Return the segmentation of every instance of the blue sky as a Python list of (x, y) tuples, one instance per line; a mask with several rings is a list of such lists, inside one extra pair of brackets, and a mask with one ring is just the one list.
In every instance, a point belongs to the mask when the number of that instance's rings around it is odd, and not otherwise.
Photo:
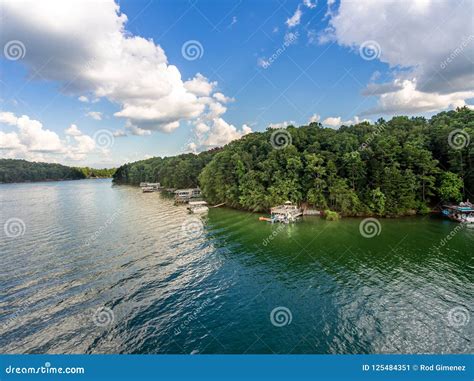
[(303, 125), (314, 119), (329, 129), (367, 119), (371, 121), (400, 114), (429, 116), (442, 110), (473, 103), (473, 51), (472, 2), (468, 1), (335, 1), (197, 1), (140, 1), (70, 2), (16, 2), (7, 0), (1, 4), (3, 18), (0, 32), (3, 54), (0, 64), (0, 151), (2, 156), (63, 163), (74, 165), (110, 166), (153, 156), (165, 156), (192, 151), (196, 152), (226, 143), (252, 131), (283, 127), (289, 123)]

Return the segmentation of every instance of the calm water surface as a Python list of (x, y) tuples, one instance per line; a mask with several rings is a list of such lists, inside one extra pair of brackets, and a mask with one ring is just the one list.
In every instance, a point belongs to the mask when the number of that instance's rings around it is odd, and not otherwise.
[[(172, 200), (157, 193), (143, 194), (138, 188), (112, 185), (110, 180), (84, 180), (82, 181), (0, 185), (1, 216), (0, 265), (0, 349), (8, 353), (447, 353), (470, 353), (473, 349), (473, 257), (474, 229), (455, 230), (452, 239), (443, 245), (442, 240), (458, 226), (452, 222), (431, 218), (381, 219), (381, 234), (371, 239), (360, 236), (358, 218), (329, 223), (313, 216), (291, 226), (273, 225), (258, 221), (258, 215), (226, 209), (212, 209), (202, 225), (187, 214), (184, 206), (173, 206)], [(9, 238), (2, 229), (10, 218), (18, 218), (25, 222), (24, 235)]]

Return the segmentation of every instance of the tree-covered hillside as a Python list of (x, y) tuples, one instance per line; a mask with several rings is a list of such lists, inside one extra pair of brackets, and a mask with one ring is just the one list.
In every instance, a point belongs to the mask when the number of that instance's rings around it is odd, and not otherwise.
[(184, 188), (197, 186), (198, 181), (198, 177), (202, 170), (210, 161), (214, 155), (221, 149), (208, 150), (197, 155), (193, 154), (185, 154), (172, 157), (167, 157), (163, 158), (157, 157), (128, 164), (119, 167), (113, 177), (115, 183), (130, 184), (137, 185), (141, 182), (159, 182), (163, 185), (170, 188)]
[(116, 169), (95, 169), (87, 167), (82, 168), (78, 167), (70, 167), (58, 164), (38, 162), (30, 162), (25, 160), (9, 159), (0, 159), (0, 183), (27, 182), (59, 180), (74, 180), (95, 177), (112, 177)]
[(119, 168), (115, 176), (116, 182), (137, 184), (141, 181), (158, 181), (167, 187), (200, 186), (208, 201), (212, 203), (225, 202), (228, 206), (256, 211), (266, 210), (272, 206), (288, 200), (298, 203), (306, 203), (321, 209), (332, 209), (347, 215), (400, 215), (426, 211), (441, 201), (458, 201), (464, 198), (474, 199), (474, 148), (470, 141), (474, 133), (474, 111), (464, 108), (454, 111), (442, 112), (427, 120), (421, 117), (396, 117), (389, 121), (379, 119), (374, 125), (366, 122), (351, 126), (343, 126), (337, 130), (326, 128), (317, 123), (297, 128), (290, 126), (283, 130), (271, 130), (247, 135), (221, 149), (195, 155), (189, 154), (166, 158), (156, 158), (129, 164)]

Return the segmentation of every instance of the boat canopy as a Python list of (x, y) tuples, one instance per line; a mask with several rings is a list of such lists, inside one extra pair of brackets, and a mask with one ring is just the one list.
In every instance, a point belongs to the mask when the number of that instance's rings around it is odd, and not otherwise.
[(207, 205), (207, 202), (205, 201), (191, 201), (187, 204), (190, 206), (200, 206)]

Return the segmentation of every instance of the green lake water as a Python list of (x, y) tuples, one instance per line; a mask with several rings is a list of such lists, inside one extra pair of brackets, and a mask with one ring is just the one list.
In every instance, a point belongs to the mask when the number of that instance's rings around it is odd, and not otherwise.
[[(361, 219), (345, 219), (335, 222), (327, 222), (317, 217), (306, 217), (291, 226), (257, 221), (260, 215), (222, 208), (213, 209), (201, 220), (159, 193), (141, 193), (137, 187), (111, 185), (111, 180), (82, 180), (80, 181), (0, 185), (1, 216), (0, 347), (6, 353), (398, 353), (471, 353), (473, 349), (473, 259), (474, 229), (462, 229), (453, 222), (428, 216), (397, 219), (380, 219), (373, 238), (365, 238), (360, 231)], [(20, 220), (20, 234), (10, 226), (13, 217)]]

